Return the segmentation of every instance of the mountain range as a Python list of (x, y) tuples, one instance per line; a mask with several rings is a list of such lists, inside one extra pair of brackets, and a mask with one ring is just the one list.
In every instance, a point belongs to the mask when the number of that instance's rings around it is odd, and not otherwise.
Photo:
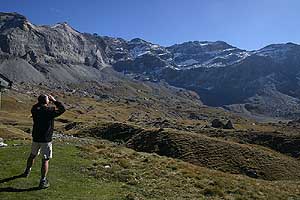
[(25, 17), (17, 13), (0, 13), (0, 72), (12, 80), (18, 82), (26, 82), (34, 84), (49, 84), (63, 86), (72, 83), (78, 84), (88, 81), (104, 82), (117, 80), (123, 78), (130, 80), (154, 83), (164, 82), (172, 86), (194, 91), (198, 94), (202, 102), (207, 105), (221, 107), (241, 114), (258, 118), (265, 117), (293, 119), (300, 117), (300, 45), (292, 43), (280, 44), (272, 44), (258, 50), (251, 51), (243, 50), (221, 41), (191, 41), (166, 47), (137, 38), (128, 41), (121, 38), (116, 38), (86, 33), (80, 33), (65, 22), (52, 25), (34, 25)]

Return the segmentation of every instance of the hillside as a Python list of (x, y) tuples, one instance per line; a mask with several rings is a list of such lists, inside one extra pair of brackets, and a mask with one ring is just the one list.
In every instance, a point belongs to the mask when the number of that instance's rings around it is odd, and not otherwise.
[[(0, 182), (0, 195), (1, 199), (33, 199), (46, 197), (50, 199), (60, 198), (77, 199), (87, 198), (92, 199), (176, 199), (218, 199), (222, 198), (227, 199), (235, 198), (250, 199), (263, 199), (267, 198), (277, 199), (296, 198), (299, 193), (299, 186), (290, 182), (271, 182), (255, 180), (239, 176), (229, 175), (215, 171), (199, 167), (177, 160), (170, 159), (152, 154), (138, 153), (129, 149), (117, 147), (104, 141), (95, 141), (97, 144), (84, 145), (84, 148), (77, 148), (78, 141), (67, 140), (63, 143), (55, 141), (55, 149), (56, 155), (51, 162), (51, 170), (49, 173), (49, 179), (51, 182), (51, 188), (44, 190), (38, 190), (37, 186), (39, 175), (39, 163), (36, 163), (30, 177), (26, 179), (16, 179), (8, 181), (7, 178), (18, 175), (23, 169), (27, 154), (28, 149), (30, 149), (28, 142), (13, 141), (9, 142), (9, 147), (0, 150), (1, 163)], [(17, 147), (12, 145), (17, 143)], [(9, 153), (10, 157), (6, 157)], [(164, 190), (160, 189), (164, 186)]]
[[(171, 129), (144, 129), (126, 124), (105, 124), (96, 125), (83, 129), (83, 133), (79, 132), (85, 136), (87, 135), (117, 142), (125, 143), (126, 146), (135, 150), (152, 153), (156, 153), (160, 155), (180, 159), (193, 164), (234, 174), (243, 174), (255, 178), (270, 180), (299, 180), (300, 178), (298, 175), (300, 171), (299, 164), (299, 160), (289, 156), (281, 154), (273, 150), (257, 145), (253, 145), (253, 143), (243, 144), (232, 141), (224, 140), (213, 137), (208, 137), (200, 133), (195, 133)], [(291, 149), (298, 144), (290, 144)]]
[[(9, 146), (0, 149), (1, 169), (0, 174), (1, 178), (0, 195), (2, 199), (17, 199), (21, 197), (29, 199), (46, 195), (51, 199), (57, 198), (128, 199), (255, 199), (276, 199), (299, 198), (299, 160), (288, 153), (281, 153), (275, 149), (267, 148), (265, 144), (252, 144), (237, 133), (250, 135), (250, 127), (254, 132), (269, 131), (275, 136), (277, 131), (284, 130), (292, 136), (298, 135), (285, 124), (262, 124), (238, 117), (221, 110), (204, 107), (198, 108), (203, 118), (195, 119), (189, 119), (191, 112), (197, 108), (183, 107), (174, 116), (160, 100), (153, 104), (165, 110), (158, 112), (150, 106), (147, 120), (142, 117), (129, 118), (130, 113), (143, 113), (137, 102), (126, 103), (122, 98), (118, 101), (91, 98), (82, 96), (80, 92), (70, 96), (58, 89), (51, 91), (68, 106), (67, 112), (56, 120), (55, 139), (55, 155), (51, 163), (49, 178), (52, 185), (48, 190), (37, 190), (39, 171), (39, 162), (37, 162), (31, 177), (27, 179), (16, 179), (6, 182), (8, 178), (15, 176), (22, 172), (30, 144), (30, 131), (32, 124), (29, 114), (30, 106), (35, 102), (34, 95), (45, 91), (49, 88), (42, 86), (31, 88), (31, 94), (21, 86), (4, 93), (3, 108), (0, 112), (0, 135)], [(210, 128), (210, 120), (217, 116), (234, 121), (236, 129), (232, 130)], [(287, 134), (280, 137), (288, 138)]]

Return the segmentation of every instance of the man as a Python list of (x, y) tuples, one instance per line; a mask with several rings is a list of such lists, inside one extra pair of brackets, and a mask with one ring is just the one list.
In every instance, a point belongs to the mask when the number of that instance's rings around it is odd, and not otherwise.
[[(32, 136), (33, 140), (30, 154), (27, 160), (27, 166), (23, 175), (24, 177), (28, 177), (29, 175), (36, 156), (41, 152), (42, 156), (41, 178), (39, 186), (41, 188), (48, 188), (50, 185), (46, 177), (48, 172), (49, 164), (49, 159), (52, 158), (52, 137), (54, 125), (54, 118), (59, 116), (65, 112), (65, 107), (60, 101), (56, 101), (54, 97), (50, 95), (45, 95), (43, 94), (38, 97), (38, 103), (34, 105), (31, 110), (32, 115), (33, 119), (33, 127)], [(49, 102), (53, 102), (56, 107), (57, 108), (49, 106)]]

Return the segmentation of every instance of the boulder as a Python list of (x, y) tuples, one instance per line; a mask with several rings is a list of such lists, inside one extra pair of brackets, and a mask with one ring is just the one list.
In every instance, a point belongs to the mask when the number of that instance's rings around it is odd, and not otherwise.
[(232, 120), (228, 120), (226, 124), (225, 124), (223, 128), (226, 129), (234, 129), (233, 125), (231, 121)]
[(223, 128), (224, 126), (223, 122), (218, 119), (214, 119), (211, 123), (211, 126), (215, 128)]

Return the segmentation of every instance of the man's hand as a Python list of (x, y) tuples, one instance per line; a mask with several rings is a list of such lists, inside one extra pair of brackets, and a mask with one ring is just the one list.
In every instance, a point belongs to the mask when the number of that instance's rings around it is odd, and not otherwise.
[(55, 102), (56, 100), (52, 95), (48, 95), (49, 101)]

